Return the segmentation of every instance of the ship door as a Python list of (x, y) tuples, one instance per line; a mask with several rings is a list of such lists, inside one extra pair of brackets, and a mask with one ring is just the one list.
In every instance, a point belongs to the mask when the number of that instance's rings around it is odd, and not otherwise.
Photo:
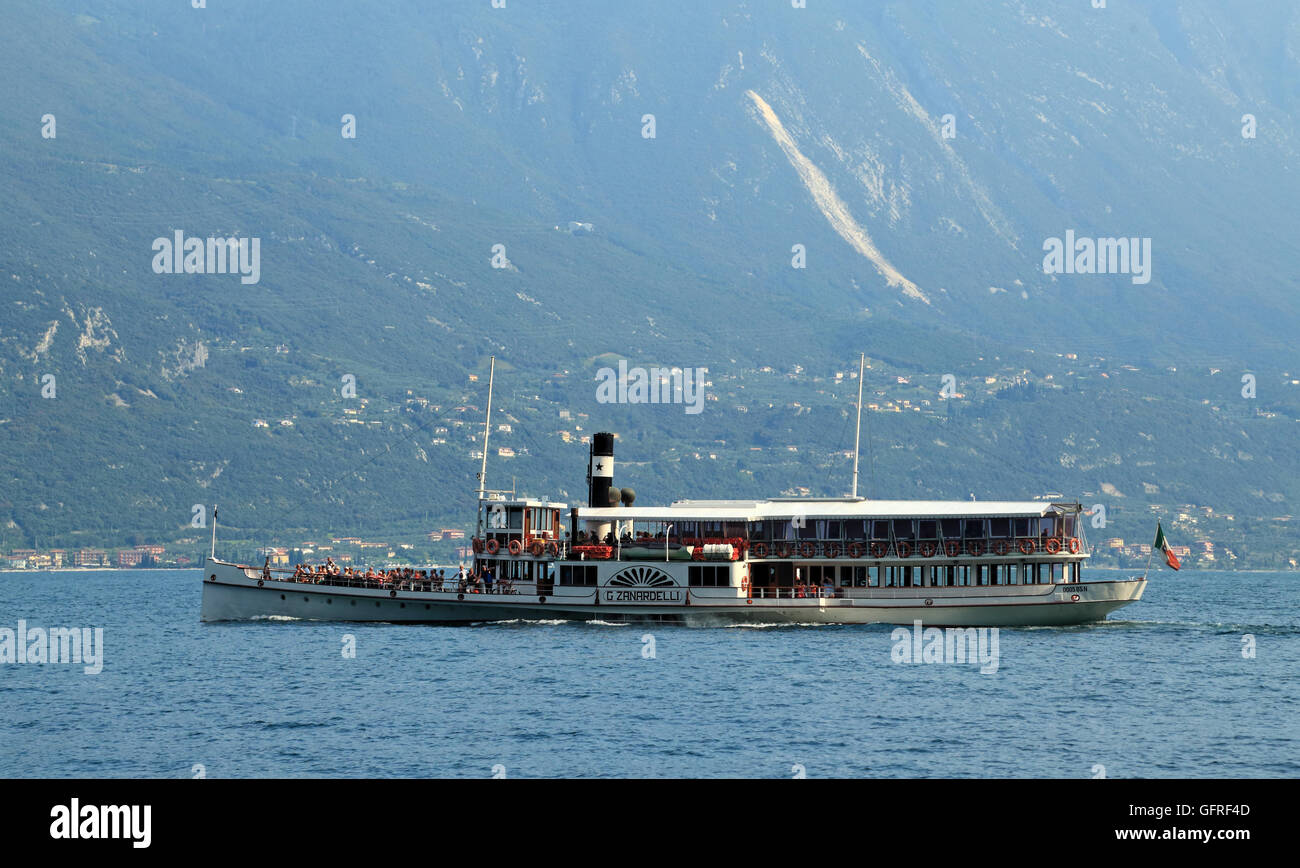
[[(776, 597), (778, 588), (790, 589), (794, 584), (794, 565), (789, 561), (782, 562), (760, 562), (753, 565), (752, 579), (755, 597)], [(789, 596), (788, 589), (785, 596)]]

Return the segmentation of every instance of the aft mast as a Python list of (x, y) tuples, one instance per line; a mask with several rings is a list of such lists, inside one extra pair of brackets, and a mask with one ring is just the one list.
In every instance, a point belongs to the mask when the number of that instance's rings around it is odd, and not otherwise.
[(492, 403), (494, 382), (495, 356), (492, 356), (490, 361), (489, 388), (484, 430), (480, 472), (478, 476), (479, 485), (478, 490), (477, 523), (479, 536), (483, 536), (484, 528), (482, 503), (486, 495), (486, 467), (491, 420)]
[(857, 499), (859, 471), (859, 454), (862, 412), (863, 382), (865, 359), (865, 353), (860, 355), (859, 388), (857, 406), (857, 419), (856, 423), (852, 487), (852, 498)]

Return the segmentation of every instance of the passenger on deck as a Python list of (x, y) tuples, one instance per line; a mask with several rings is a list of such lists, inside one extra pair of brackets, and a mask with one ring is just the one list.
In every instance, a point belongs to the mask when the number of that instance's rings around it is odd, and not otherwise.
[(271, 580), (271, 573), (269, 565), (270, 558), (267, 555), (264, 565), (262, 569), (262, 576), (264, 580)]
[(493, 592), (494, 575), (490, 567), (484, 571), (483, 578), (483, 583), (485, 587), (485, 592), (489, 594)]

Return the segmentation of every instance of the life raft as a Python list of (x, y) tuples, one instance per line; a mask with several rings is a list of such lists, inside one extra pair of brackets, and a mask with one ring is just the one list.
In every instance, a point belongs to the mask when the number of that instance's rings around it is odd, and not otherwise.
[(500, 542), (494, 538), (489, 538), (485, 544), (486, 552), (489, 554), (496, 554), (500, 548)]

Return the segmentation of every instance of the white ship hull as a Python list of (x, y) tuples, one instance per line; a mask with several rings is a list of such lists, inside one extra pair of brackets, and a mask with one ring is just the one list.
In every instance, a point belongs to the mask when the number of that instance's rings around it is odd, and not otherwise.
[(748, 623), (911, 624), (917, 621), (936, 626), (1065, 626), (1101, 621), (1118, 608), (1140, 599), (1146, 585), (1145, 579), (984, 587), (845, 588), (836, 596), (779, 599), (743, 596), (738, 588), (677, 588), (640, 591), (608, 587), (551, 587), (546, 595), (528, 589), (511, 595), (335, 586), (280, 578), (265, 581), (256, 570), (210, 559), (205, 565), (201, 617), (204, 622), (285, 618), (332, 621), (438, 623), (468, 623), (513, 620), (653, 620), (698, 625)]

